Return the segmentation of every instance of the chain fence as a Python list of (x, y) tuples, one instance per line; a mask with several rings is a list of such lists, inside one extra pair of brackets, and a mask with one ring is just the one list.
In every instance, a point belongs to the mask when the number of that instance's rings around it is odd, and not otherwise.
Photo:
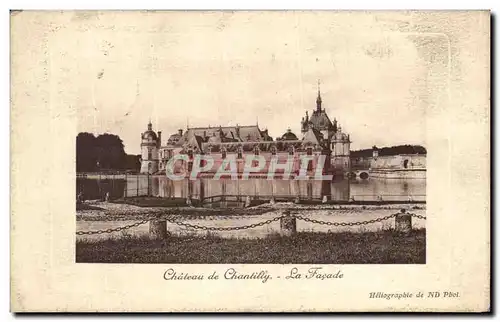
[(133, 227), (136, 227), (147, 223), (151, 220), (143, 220), (138, 222), (131, 224), (115, 228), (105, 229), (105, 230), (85, 231), (77, 231), (76, 234), (79, 235), (89, 235), (100, 234), (117, 232), (129, 229)]
[(232, 227), (214, 227), (191, 224), (185, 222), (181, 222), (173, 220), (166, 219), (166, 221), (182, 226), (189, 228), (210, 231), (228, 231), (241, 230), (253, 228), (269, 224), (275, 221), (277, 221), (286, 216), (282, 215), (274, 218), (257, 223), (252, 224), (248, 225)]
[[(181, 226), (197, 230), (212, 231), (235, 231), (249, 229), (267, 225), (284, 218), (290, 217), (310, 223), (329, 226), (340, 226), (344, 227), (349, 226), (358, 226), (376, 223), (388, 220), (397, 216), (405, 214), (422, 220), (426, 220), (426, 216), (416, 214), (407, 212), (401, 212), (374, 219), (355, 222), (333, 222), (313, 219), (296, 214), (288, 213), (260, 222), (241, 226), (219, 227), (194, 224), (189, 223), (177, 220), (185, 217), (181, 216), (154, 216), (146, 218), (131, 224), (113, 228), (91, 231), (77, 231), (76, 235), (91, 235), (118, 232), (142, 225), (154, 220), (158, 221), (163, 220)], [(131, 220), (129, 217), (124, 220)], [(114, 217), (112, 221), (116, 220)]]
[(369, 224), (383, 221), (394, 217), (398, 215), (399, 214), (393, 214), (387, 216), (371, 220), (367, 220), (358, 222), (330, 222), (319, 220), (312, 219), (305, 217), (297, 215), (293, 216), (297, 219), (316, 224), (332, 226), (356, 226)]

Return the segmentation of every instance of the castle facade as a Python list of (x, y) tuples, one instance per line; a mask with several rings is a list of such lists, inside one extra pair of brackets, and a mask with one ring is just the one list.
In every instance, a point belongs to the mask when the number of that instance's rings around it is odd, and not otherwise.
[(192, 167), (192, 161), (196, 154), (209, 155), (215, 160), (214, 169), (218, 169), (219, 165), (228, 157), (235, 158), (239, 173), (243, 171), (245, 156), (250, 155), (258, 155), (264, 157), (266, 165), (261, 172), (267, 173), (271, 158), (277, 158), (284, 161), (293, 159), (292, 172), (297, 173), (300, 167), (301, 155), (307, 155), (312, 159), (307, 166), (308, 171), (315, 171), (321, 155), (327, 160), (324, 170), (330, 173), (341, 174), (348, 172), (350, 165), (350, 136), (343, 132), (336, 119), (331, 121), (322, 105), (321, 93), (318, 87), (318, 95), (316, 101), (316, 107), (310, 115), (306, 110), (306, 115), (302, 118), (300, 138), (288, 128), (282, 135), (274, 140), (269, 134), (267, 129), (261, 130), (258, 125), (244, 125), (209, 127), (189, 127), (185, 130), (181, 129), (176, 133), (170, 135), (166, 143), (162, 146), (161, 132), (154, 133), (150, 121), (147, 131), (141, 134), (141, 173), (159, 174), (164, 173), (169, 160), (176, 155), (181, 154), (187, 155), (189, 161), (176, 164), (176, 171), (189, 171)]

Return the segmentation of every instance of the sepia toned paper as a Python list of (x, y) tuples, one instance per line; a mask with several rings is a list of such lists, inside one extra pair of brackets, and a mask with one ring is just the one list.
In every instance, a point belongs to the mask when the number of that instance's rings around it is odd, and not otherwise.
[[(490, 310), (490, 13), (486, 11), (354, 11), (212, 11), (125, 11), (11, 11), (11, 310), (15, 312), (293, 312), (484, 312)], [(353, 141), (350, 150), (368, 148), (374, 145), (421, 144), (426, 146), (426, 255), (425, 264), (214, 264), (84, 263), (75, 261), (75, 161), (75, 138), (79, 132), (119, 133), (129, 154), (140, 154), (141, 135), (150, 121), (167, 136), (184, 127), (257, 124), (269, 129), (273, 137), (280, 136), (291, 126), (296, 131), (306, 110), (314, 109), (319, 80), (327, 113), (338, 118)], [(306, 272), (318, 266), (326, 273), (342, 273), (342, 279), (285, 278), (295, 272)], [(248, 274), (264, 271), (273, 279), (231, 280), (223, 278), (228, 269)], [(170, 269), (190, 275), (205, 275), (205, 280), (165, 280), (164, 275)], [(214, 271), (220, 279), (207, 279)], [(382, 294), (408, 294), (401, 298)]]

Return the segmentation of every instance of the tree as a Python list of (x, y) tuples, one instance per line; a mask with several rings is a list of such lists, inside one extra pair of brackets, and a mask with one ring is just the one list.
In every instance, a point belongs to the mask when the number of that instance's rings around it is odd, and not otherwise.
[(100, 169), (106, 169), (123, 170), (125, 167), (125, 158), (126, 154), (124, 151), (124, 146), (122, 140), (116, 135), (106, 133), (99, 135), (96, 139), (96, 146), (98, 153), (98, 157), (99, 165)]
[(125, 169), (129, 170), (133, 170), (138, 171), (140, 168), (140, 161), (141, 155), (131, 155), (127, 154), (125, 160)]
[(140, 166), (139, 155), (127, 155), (124, 150), (123, 141), (116, 135), (107, 133), (99, 135), (96, 137), (91, 133), (84, 132), (77, 135), (76, 142), (76, 168), (77, 172), (90, 172), (106, 170), (123, 170), (127, 169), (139, 171)]
[(76, 168), (77, 172), (88, 172), (95, 171), (97, 159), (96, 140), (95, 136), (90, 133), (84, 132), (78, 134), (76, 141)]

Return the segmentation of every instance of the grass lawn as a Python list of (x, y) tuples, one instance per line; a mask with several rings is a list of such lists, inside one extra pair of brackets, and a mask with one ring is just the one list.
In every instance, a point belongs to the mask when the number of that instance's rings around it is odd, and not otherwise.
[(301, 264), (426, 264), (426, 229), (418, 229), (405, 236), (390, 230), (384, 230), (373, 232), (352, 232), (330, 233), (301, 232), (291, 237), (284, 237), (277, 235), (271, 235), (262, 239), (240, 239), (234, 238), (228, 239), (215, 236), (198, 237), (190, 236), (172, 236), (165, 240), (153, 240), (146, 236), (135, 237), (127, 236), (113, 239), (97, 240), (76, 240), (76, 261), (84, 263), (234, 263)]

